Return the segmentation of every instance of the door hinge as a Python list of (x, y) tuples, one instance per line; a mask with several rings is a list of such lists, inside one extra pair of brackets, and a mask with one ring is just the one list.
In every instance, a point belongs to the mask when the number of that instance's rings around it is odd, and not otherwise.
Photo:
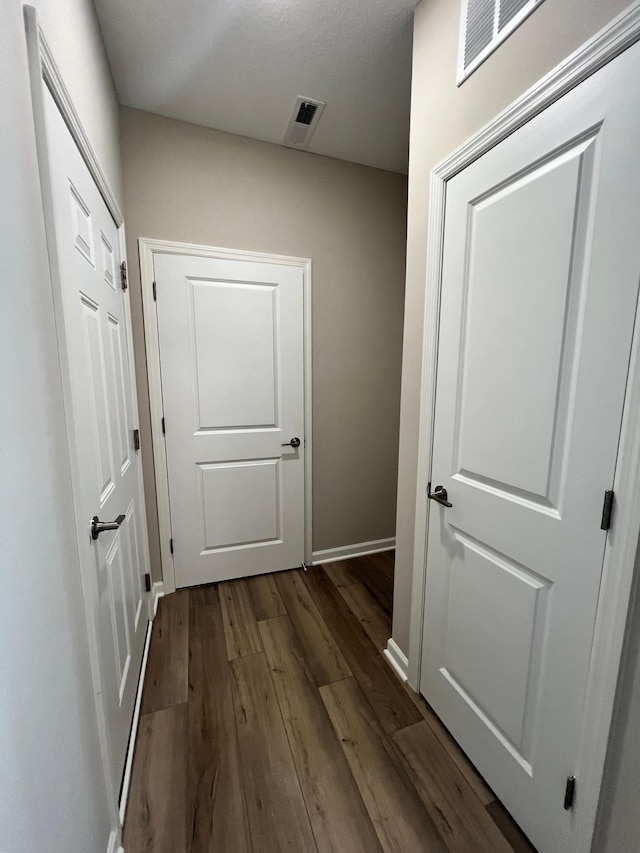
[(134, 429), (133, 432), (133, 442), (135, 452), (140, 450), (140, 436), (139, 429)]
[(576, 781), (575, 776), (572, 775), (567, 778), (564, 799), (564, 810), (570, 810), (574, 804)]
[(145, 590), (148, 592), (152, 591), (151, 590), (151, 576), (149, 573), (145, 574)]
[(122, 261), (120, 266), (121, 278), (121, 287), (123, 291), (127, 291), (127, 266), (126, 261)]
[(171, 538), (170, 541), (170, 551), (172, 555), (174, 552), (173, 542), (173, 538)]
[(601, 529), (606, 530), (610, 529), (614, 500), (614, 490), (607, 490), (604, 494), (603, 508), (602, 510)]
[(154, 301), (157, 301), (157, 287), (155, 279), (152, 284), (153, 297)]
[(163, 418), (162, 416), (162, 431), (163, 435), (166, 433), (165, 420), (164, 416)]

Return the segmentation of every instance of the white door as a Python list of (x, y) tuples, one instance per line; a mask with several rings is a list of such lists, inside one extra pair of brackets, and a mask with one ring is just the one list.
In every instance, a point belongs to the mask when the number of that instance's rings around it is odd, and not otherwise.
[(447, 185), (435, 420), (431, 488), (444, 487), (451, 507), (430, 501), (421, 691), (540, 851), (566, 851), (572, 827), (571, 811), (563, 808), (567, 778), (576, 773), (583, 705), (607, 532), (601, 529), (604, 492), (612, 488), (640, 275), (640, 49), (635, 46), (453, 178)]
[(269, 263), (156, 253), (154, 261), (167, 464), (176, 585), (180, 587), (296, 567), (304, 560), (304, 422), (303, 273), (298, 267)]
[[(147, 552), (139, 454), (134, 450), (133, 428), (137, 427), (133, 378), (129, 360), (129, 334), (124, 294), (120, 283), (119, 232), (46, 86), (44, 90), (47, 142), (55, 232), (55, 251), (62, 290), (64, 329), (59, 332), (60, 343), (66, 350), (69, 361), (73, 454), (77, 459), (74, 498), (78, 515), (80, 555), (89, 624), (94, 630), (99, 663), (100, 699), (104, 715), (112, 791), (118, 799), (130, 731), (148, 618), (144, 582)], [(117, 527), (91, 537), (91, 521), (94, 516)]]

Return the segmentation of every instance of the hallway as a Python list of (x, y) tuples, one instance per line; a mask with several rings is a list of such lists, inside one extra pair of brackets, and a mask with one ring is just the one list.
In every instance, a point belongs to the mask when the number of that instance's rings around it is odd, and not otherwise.
[(197, 852), (254, 853), (347, 851), (412, 853), (416, 851), (462, 851), (492, 853), (533, 850), (422, 699), (401, 684), (380, 654), (390, 634), (393, 579), (392, 551), (309, 568), (180, 591), (160, 601), (151, 641), (124, 836), (125, 853), (193, 853)]

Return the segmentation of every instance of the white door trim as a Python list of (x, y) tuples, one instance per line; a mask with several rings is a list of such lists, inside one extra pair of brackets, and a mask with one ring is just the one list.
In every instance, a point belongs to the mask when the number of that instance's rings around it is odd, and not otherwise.
[[(124, 224), (123, 214), (81, 122), (46, 39), (38, 23), (36, 9), (25, 4), (24, 9), (30, 61), (35, 59), (36, 63), (31, 62), (31, 70), (38, 73), (31, 75), (32, 91), (33, 97), (33, 84), (43, 79), (47, 85), (94, 180), (118, 228)], [(39, 108), (40, 97), (34, 99), (34, 106)]]
[[(640, 0), (636, 0), (628, 8), (513, 103), (480, 131), (431, 171), (423, 343), (413, 571), (407, 677), (413, 689), (419, 690), (425, 593), (429, 505), (427, 489), (431, 471), (445, 205), (446, 183), (472, 162), (640, 39)], [(614, 486), (616, 496), (616, 515), (607, 542), (587, 691), (581, 723), (581, 747), (576, 775), (579, 781), (579, 791), (574, 809), (574, 828), (571, 851), (578, 853), (591, 849), (624, 639), (640, 526), (640, 307), (636, 316), (635, 332)], [(392, 639), (388, 650), (393, 656), (395, 644)]]
[[(44, 219), (48, 250), (65, 418), (71, 486), (76, 518), (79, 514), (78, 500), (81, 473), (75, 451), (76, 443), (71, 401), (70, 358), (63, 332), (64, 324), (61, 281), (55, 244), (55, 225), (46, 133), (43, 82), (47, 86), (118, 229), (118, 238), (121, 258), (126, 259), (126, 245), (123, 214), (85, 131), (44, 34), (39, 24), (35, 8), (25, 5), (24, 12), (31, 93)], [(88, 643), (100, 749), (109, 811), (112, 825), (111, 839), (114, 847), (120, 843), (122, 826), (119, 815), (119, 804), (111, 789), (111, 777), (105, 718), (100, 698), (102, 689), (92, 594), (86, 579), (80, 569), (80, 538), (86, 536), (86, 529), (75, 525), (76, 549), (75, 559), (82, 584)], [(127, 333), (130, 379), (135, 383), (130, 302), (126, 299), (124, 311)], [(141, 532), (146, 573), (151, 570), (145, 524)], [(146, 523), (142, 472), (140, 467), (140, 507)], [(153, 619), (151, 595), (146, 595), (148, 619)], [(125, 766), (131, 762), (135, 733), (131, 738)], [(133, 394), (133, 420), (138, 421), (137, 400)], [(143, 665), (140, 678), (145, 674)], [(141, 467), (141, 458), (136, 463)]]
[(158, 511), (163, 588), (165, 595), (176, 590), (173, 556), (170, 551), (171, 527), (166, 451), (162, 428), (163, 409), (156, 304), (153, 297), (154, 254), (173, 254), (192, 255), (223, 260), (239, 260), (268, 263), (297, 267), (302, 270), (304, 294), (304, 386), (305, 456), (304, 474), (305, 480), (305, 562), (310, 564), (312, 560), (312, 320), (311, 293), (311, 259), (182, 243), (141, 237), (139, 241), (139, 251), (146, 355), (151, 421), (153, 454)]

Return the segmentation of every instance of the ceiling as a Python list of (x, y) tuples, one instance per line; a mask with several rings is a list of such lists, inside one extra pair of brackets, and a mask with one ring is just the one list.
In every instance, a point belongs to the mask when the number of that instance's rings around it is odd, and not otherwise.
[(94, 0), (121, 104), (236, 134), (281, 144), (297, 95), (327, 102), (308, 147), (309, 151), (397, 172), (407, 171), (411, 62), (412, 16), (417, 0)]

